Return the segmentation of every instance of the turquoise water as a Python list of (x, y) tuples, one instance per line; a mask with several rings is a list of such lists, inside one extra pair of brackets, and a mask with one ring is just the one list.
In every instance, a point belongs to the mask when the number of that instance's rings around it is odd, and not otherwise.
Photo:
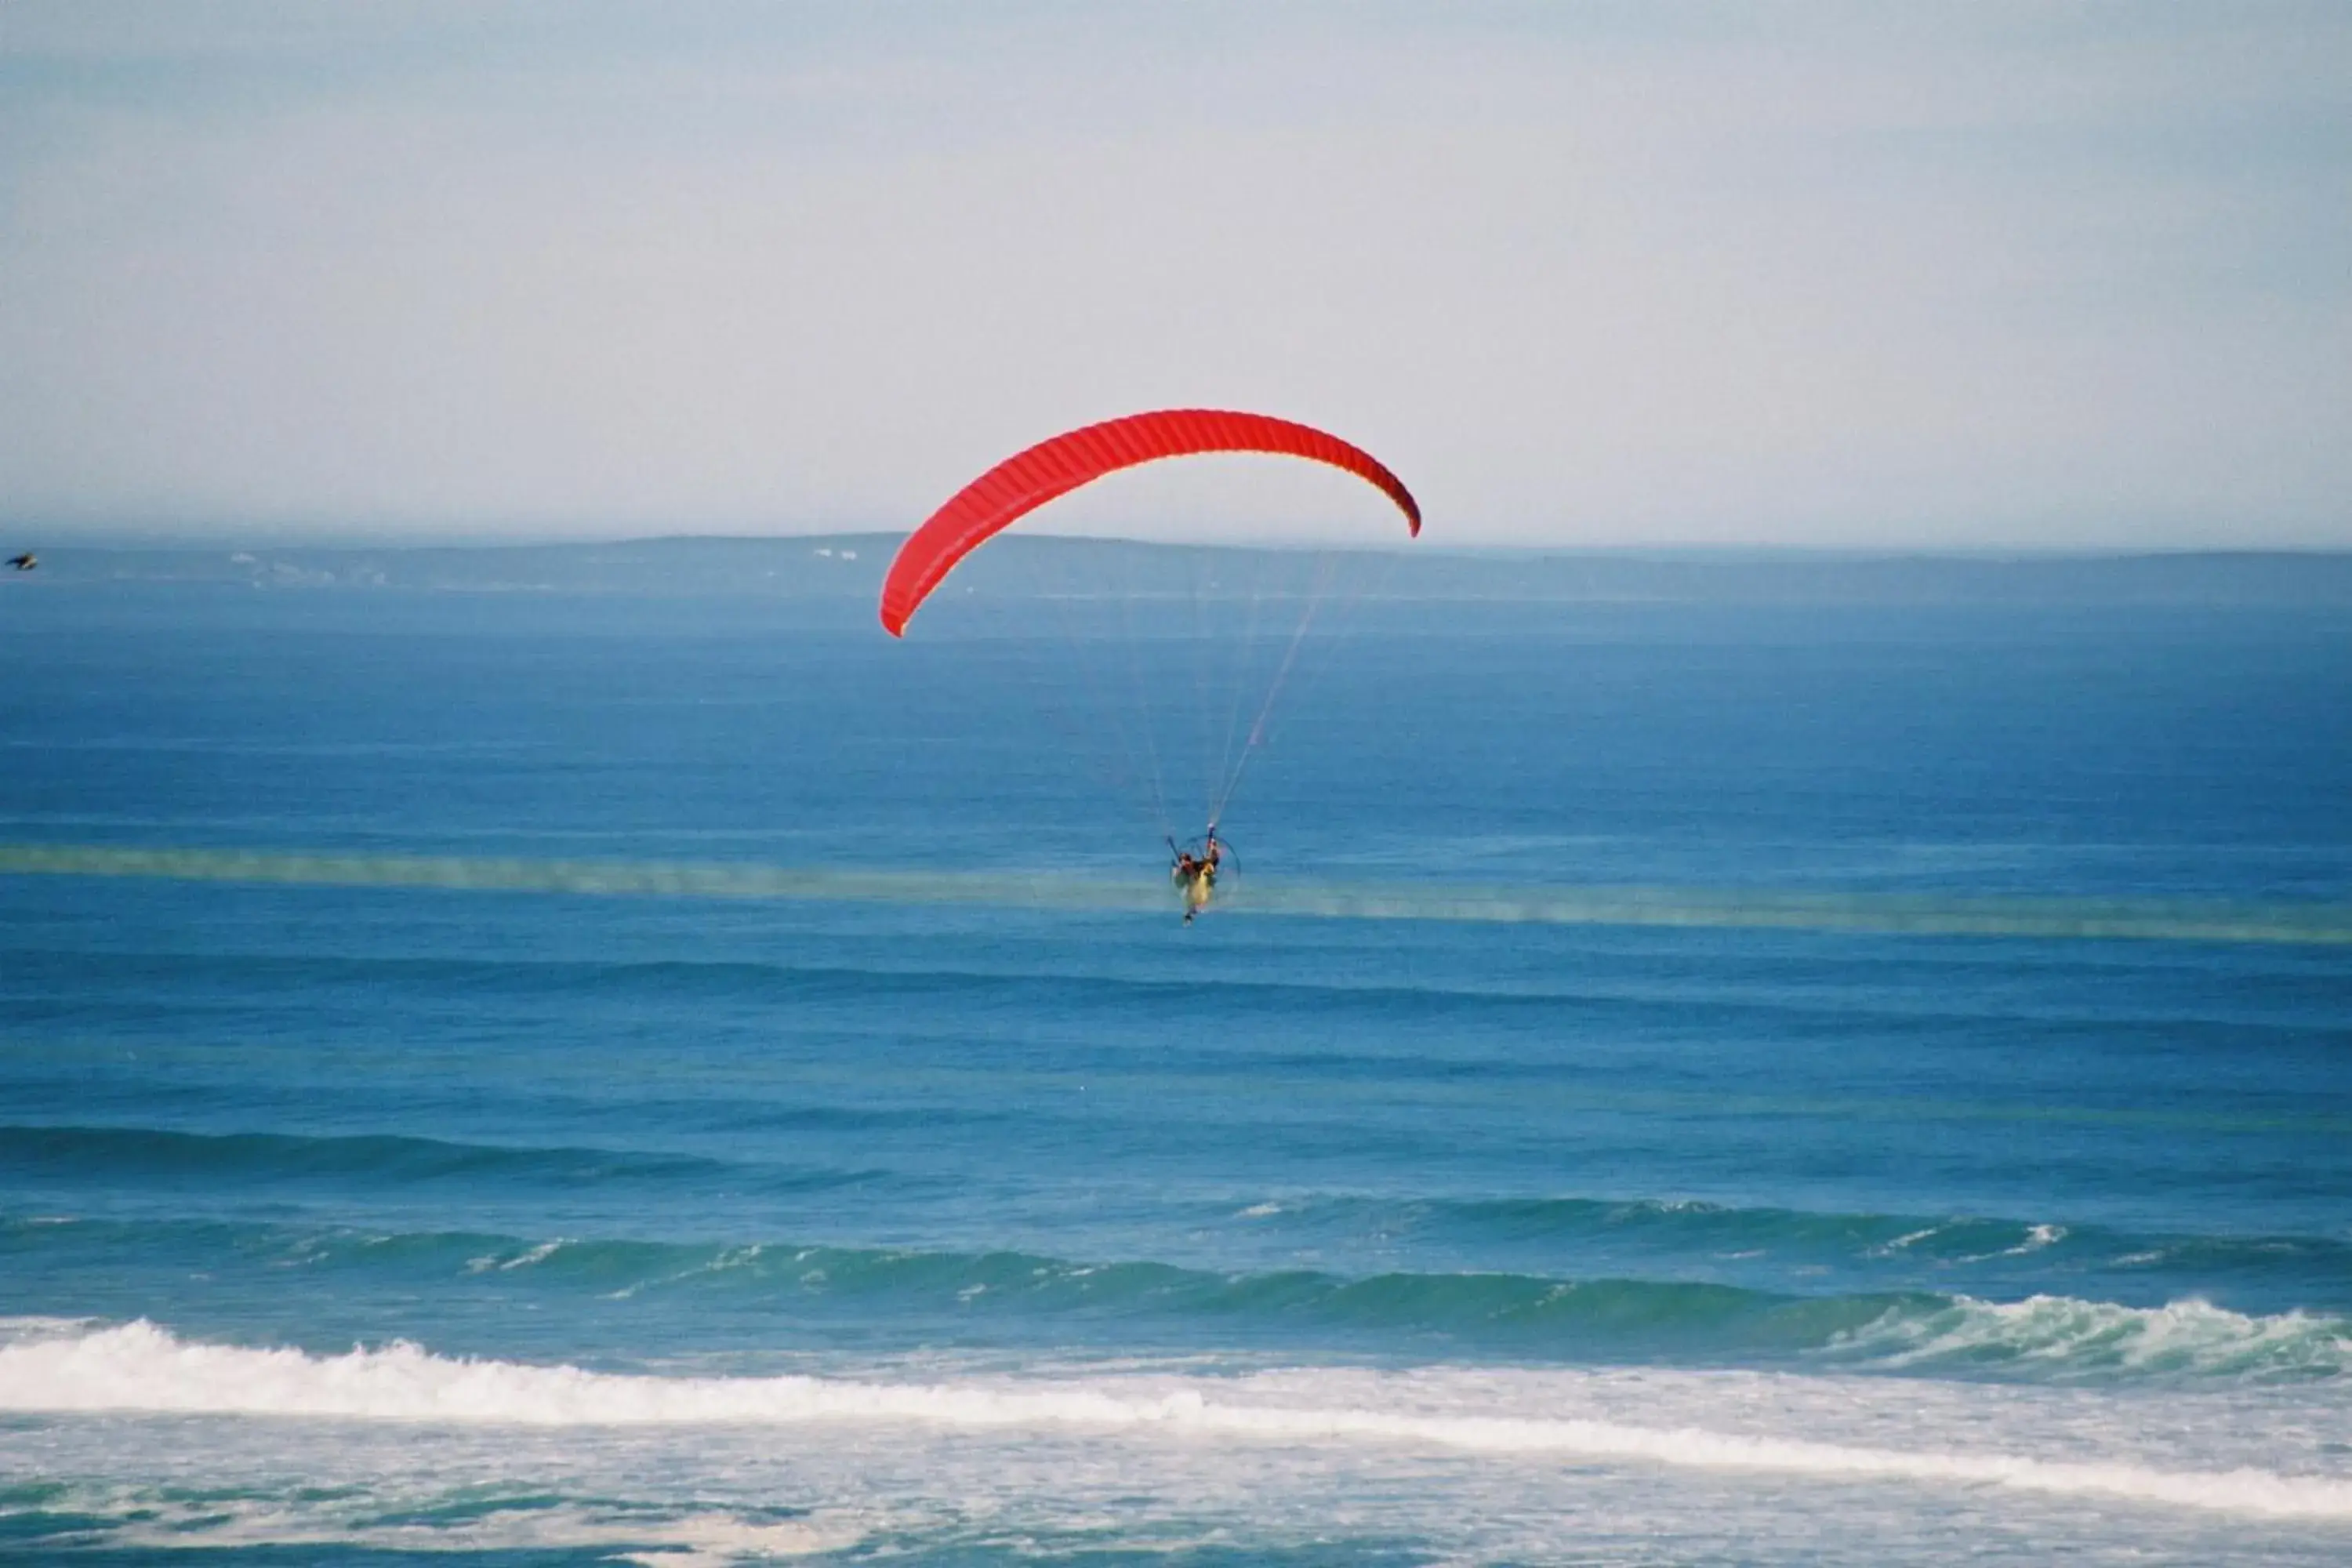
[[(1376, 605), (1325, 647), (1226, 816), (1243, 861), (1224, 908), (1180, 929), (1152, 819), (1080, 689), (1087, 659), (1150, 689), (1191, 689), (1199, 638), (970, 620), (899, 646), (825, 603), (63, 584), (0, 607), (0, 1561), (719, 1563), (810, 1554), (961, 1563), (1018, 1561), (1743, 1563), (2343, 1561), (2352, 1530), (2352, 615), (2322, 605)], [(2052, 935), (2086, 908), (2137, 920), (2135, 939)], [(698, 896), (690, 868), (716, 867), (746, 896)], [(323, 854), (333, 875), (247, 879)]]

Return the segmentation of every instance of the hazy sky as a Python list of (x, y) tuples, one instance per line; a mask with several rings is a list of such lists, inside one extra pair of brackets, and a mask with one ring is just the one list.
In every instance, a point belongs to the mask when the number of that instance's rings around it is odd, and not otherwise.
[[(2352, 5), (2040, 4), (838, 5), (0, 0), (0, 539), (58, 542), (115, 531), (569, 536), (908, 527), (989, 461), (1065, 426), (1162, 405), (1252, 406), (1323, 425), (1377, 451), (1422, 494), (1433, 542), (1588, 543), (2352, 544)], [(1307, 466), (1244, 459), (1160, 467), (1061, 504), (1065, 527), (1275, 533), (1387, 527), (1379, 497)]]

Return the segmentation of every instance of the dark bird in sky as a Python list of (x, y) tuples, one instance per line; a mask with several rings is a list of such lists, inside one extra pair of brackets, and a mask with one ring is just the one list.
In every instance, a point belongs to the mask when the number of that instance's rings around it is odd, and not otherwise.
[(30, 551), (8, 558), (7, 564), (21, 572), (33, 570), (37, 564), (37, 559)]

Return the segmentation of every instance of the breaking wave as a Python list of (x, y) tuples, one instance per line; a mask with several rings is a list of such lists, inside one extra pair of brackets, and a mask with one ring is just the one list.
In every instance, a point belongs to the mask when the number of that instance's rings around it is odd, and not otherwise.
[(2241, 1314), (2193, 1299), (2149, 1310), (2039, 1294), (2022, 1301), (2001, 1303), (1959, 1298), (1935, 1309), (1894, 1311), (1861, 1330), (1840, 1335), (1827, 1350), (1882, 1370), (1899, 1371), (2044, 1373), (2063, 1379), (2213, 1377), (2264, 1380), (2333, 1379), (2352, 1367), (2352, 1321), (2296, 1311), (2263, 1316)]
[(1806, 1365), (1919, 1376), (2039, 1383), (2328, 1382), (2352, 1373), (2352, 1320), (2320, 1312), (2242, 1313), (2191, 1299), (2147, 1308), (2043, 1294), (2009, 1302), (1931, 1291), (1788, 1292), (1686, 1279), (1431, 1271), (1349, 1275), (1307, 1269), (1215, 1270), (1154, 1261), (1077, 1261), (1026, 1253), (581, 1237), (533, 1238), (469, 1232), (401, 1233), (228, 1222), (149, 1221), (49, 1215), (0, 1219), (0, 1258), (10, 1268), (78, 1273), (127, 1251), (179, 1257), (209, 1278), (277, 1290), (293, 1279), (449, 1300), (668, 1304), (689, 1309), (707, 1346), (752, 1344), (782, 1316), (810, 1334), (895, 1321), (908, 1334), (972, 1342), (1285, 1348), (1313, 1344), (1412, 1362), (1469, 1359), (1559, 1364)]
[(1499, 1413), (1462, 1403), (1433, 1406), (1400, 1379), (1146, 1378), (1120, 1373), (907, 1381), (789, 1375), (768, 1377), (658, 1376), (440, 1356), (408, 1342), (333, 1355), (187, 1342), (149, 1322), (107, 1327), (41, 1325), (0, 1346), (0, 1409), (28, 1413), (148, 1412), (524, 1427), (733, 1426), (856, 1429), (902, 1425), (964, 1431), (1039, 1431), (1326, 1447), (1383, 1444), (1526, 1460), (1560, 1459), (1809, 1478), (2001, 1489), (2277, 1519), (2352, 1520), (2352, 1480), (2254, 1469), (2179, 1470), (2117, 1460), (2056, 1459), (1993, 1451), (1902, 1448), (1579, 1417)]

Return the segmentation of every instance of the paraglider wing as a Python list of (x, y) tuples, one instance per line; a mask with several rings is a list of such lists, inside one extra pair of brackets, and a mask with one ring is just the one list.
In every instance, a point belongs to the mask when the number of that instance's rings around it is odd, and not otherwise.
[(1312, 426), (1258, 414), (1183, 408), (1141, 414), (1088, 426), (1048, 439), (1002, 462), (956, 493), (904, 542), (890, 566), (880, 600), (880, 619), (890, 635), (900, 636), (916, 609), (961, 559), (982, 543), (1030, 511), (1105, 474), (1162, 458), (1218, 452), (1259, 452), (1308, 458), (1353, 473), (1382, 490), (1405, 514), (1412, 534), (1418, 535), (1421, 519), (1417, 502), (1393, 473), (1365, 451)]

